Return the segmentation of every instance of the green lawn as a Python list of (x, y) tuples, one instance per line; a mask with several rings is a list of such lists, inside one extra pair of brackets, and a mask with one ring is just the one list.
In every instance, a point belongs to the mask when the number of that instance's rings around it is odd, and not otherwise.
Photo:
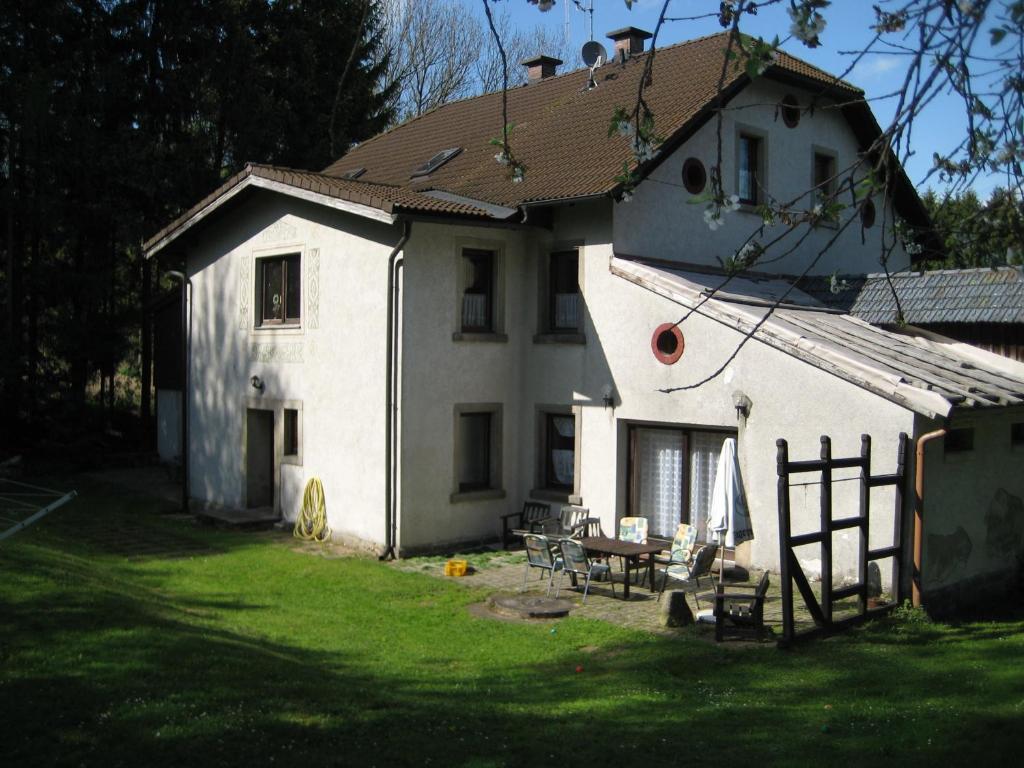
[(535, 626), (475, 618), (466, 608), (485, 594), (418, 573), (403, 573), (369, 559), (329, 559), (293, 552), (287, 540), (264, 534), (220, 533), (159, 515), (162, 503), (84, 478), (48, 482), (77, 487), (82, 497), (0, 546), (0, 765), (53, 765), (261, 765), (411, 765), (456, 766), (685, 764), (718, 765), (878, 762), (924, 764), (953, 753), (971, 757), (972, 763), (1011, 757), (1024, 746), (1024, 619), (945, 626), (896, 621), (784, 652), (771, 645), (718, 647), (698, 639), (664, 639), (578, 618)]

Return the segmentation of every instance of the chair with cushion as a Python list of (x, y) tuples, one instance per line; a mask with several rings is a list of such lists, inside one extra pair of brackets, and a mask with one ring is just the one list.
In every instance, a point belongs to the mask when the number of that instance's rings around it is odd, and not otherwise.
[(562, 539), (560, 543), (562, 571), (554, 597), (558, 597), (563, 578), (567, 572), (573, 576), (580, 576), (584, 578), (583, 604), (585, 604), (590, 582), (594, 576), (607, 575), (611, 586), (613, 597), (615, 593), (614, 584), (611, 578), (610, 568), (609, 564), (590, 562), (581, 543), (573, 539)]
[[(711, 578), (711, 570), (717, 550), (714, 545), (704, 545), (695, 552), (690, 562), (680, 562), (670, 559), (661, 570), (662, 582), (658, 598), (659, 602), (665, 589), (667, 581), (671, 578), (693, 584), (698, 590), (700, 586), (700, 579), (705, 576)], [(694, 597), (696, 604), (699, 610), (699, 597), (695, 592)], [(679, 550), (680, 556), (682, 558), (684, 550)]]
[(721, 584), (717, 585), (715, 593), (707, 593), (704, 597), (714, 597), (715, 639), (720, 642), (723, 638), (725, 621), (729, 621), (735, 625), (752, 630), (759, 635), (764, 632), (764, 606), (769, 586), (769, 575), (766, 570), (762, 575), (756, 587), (739, 587)]
[(550, 594), (554, 572), (562, 569), (562, 557), (553, 553), (551, 543), (547, 537), (539, 534), (527, 534), (523, 536), (527, 559), (527, 564), (524, 576), (522, 591), (526, 591), (528, 578), (531, 568), (540, 569), (542, 579), (546, 572), (548, 582), (546, 591), (546, 595)]
[[(619, 526), (618, 539), (621, 541), (642, 544), (646, 543), (648, 538), (648, 519), (645, 517), (625, 517), (620, 519)], [(647, 571), (647, 562), (645, 557), (640, 562), (640, 567), (637, 569), (643, 580)], [(620, 562), (620, 571), (623, 570), (622, 558), (619, 558)]]
[(664, 551), (654, 557), (656, 564), (661, 565), (670, 565), (681, 564), (688, 565), (692, 564), (694, 547), (696, 543), (697, 528), (687, 523), (683, 523), (678, 526), (669, 551)]

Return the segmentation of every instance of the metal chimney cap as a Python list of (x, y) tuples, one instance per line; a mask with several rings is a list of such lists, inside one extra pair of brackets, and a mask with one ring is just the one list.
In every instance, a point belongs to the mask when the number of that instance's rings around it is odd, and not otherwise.
[(640, 40), (644, 40), (652, 38), (653, 34), (647, 31), (634, 27), (630, 26), (608, 32), (606, 35), (609, 39), (616, 40), (631, 37), (637, 38)]
[(563, 64), (563, 61), (557, 58), (541, 54), (531, 58), (522, 60), (519, 64), (526, 66), (534, 66), (547, 64), (555, 66)]

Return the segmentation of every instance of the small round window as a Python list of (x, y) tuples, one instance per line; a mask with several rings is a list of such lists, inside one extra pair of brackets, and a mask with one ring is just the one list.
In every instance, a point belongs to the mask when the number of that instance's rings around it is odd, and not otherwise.
[(876, 220), (876, 208), (871, 198), (864, 201), (861, 207), (861, 219), (863, 228), (868, 229), (874, 225)]
[(795, 97), (791, 95), (787, 95), (783, 97), (780, 105), (780, 109), (783, 121), (786, 126), (790, 128), (794, 128), (799, 124), (801, 115), (800, 107), (799, 103)]
[(702, 162), (696, 158), (690, 157), (684, 163), (682, 169), (682, 179), (685, 189), (692, 194), (699, 194), (704, 191), (707, 181), (707, 175), (706, 170)]
[(651, 346), (654, 355), (662, 364), (671, 365), (678, 361), (683, 354), (685, 347), (685, 341), (682, 333), (675, 323), (665, 323), (658, 326), (652, 335)]

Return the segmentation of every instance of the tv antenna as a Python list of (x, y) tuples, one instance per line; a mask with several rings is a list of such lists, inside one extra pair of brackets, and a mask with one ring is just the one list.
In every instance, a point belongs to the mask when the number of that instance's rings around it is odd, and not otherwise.
[(577, 9), (584, 13), (589, 14), (589, 37), (592, 42), (594, 39), (594, 4), (593, 0), (589, 0), (589, 4), (584, 1), (586, 0), (572, 0)]

